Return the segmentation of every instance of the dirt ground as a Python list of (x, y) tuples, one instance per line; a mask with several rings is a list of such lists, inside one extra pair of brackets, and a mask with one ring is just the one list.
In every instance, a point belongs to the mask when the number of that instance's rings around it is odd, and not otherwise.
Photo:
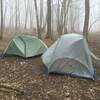
[[(39, 57), (35, 57), (27, 59), (24, 59), (20, 57), (5, 57), (4, 59), (0, 59), (0, 100), (100, 100), (100, 83), (97, 79), (97, 81), (93, 81), (88, 79), (75, 78), (73, 77), (62, 75), (44, 75), (43, 72), (44, 65), (43, 64), (40, 55)], [(100, 35), (91, 35), (89, 39), (89, 45), (91, 49), (95, 54), (100, 56)], [(0, 51), (3, 51), (7, 44), (10, 39), (7, 39), (7, 37), (2, 41), (0, 41)], [(100, 69), (99, 71), (100, 66), (100, 62), (94, 61), (93, 62), (94, 68), (96, 71), (99, 77), (100, 77)], [(50, 44), (53, 42), (49, 40), (46, 40), (46, 42), (50, 47)], [(8, 86), (8, 88), (6, 88), (2, 87), (2, 84)], [(22, 64), (20, 63), (24, 61), (26, 62)], [(9, 88), (10, 87), (12, 88)]]

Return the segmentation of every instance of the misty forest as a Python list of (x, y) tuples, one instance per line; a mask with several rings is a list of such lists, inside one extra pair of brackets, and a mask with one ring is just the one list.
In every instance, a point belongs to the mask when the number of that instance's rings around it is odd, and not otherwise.
[(0, 0), (0, 100), (100, 100), (100, 81), (99, 83), (100, 73), (99, 69), (100, 65), (100, 23), (100, 0)]

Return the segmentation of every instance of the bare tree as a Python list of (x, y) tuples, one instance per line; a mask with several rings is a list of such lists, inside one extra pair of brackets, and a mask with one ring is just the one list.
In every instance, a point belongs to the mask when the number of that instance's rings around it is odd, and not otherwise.
[(54, 28), (53, 23), (53, 18), (54, 20), (53, 15), (53, 8), (54, 10), (53, 4), (53, 0), (50, 1), (52, 1), (51, 5), (52, 3), (51, 12), (52, 12), (51, 15), (52, 19), (51, 17), (52, 21), (52, 25), (50, 26), (52, 26), (51, 31), (52, 34), (53, 32), (53, 26)]
[(75, 27), (74, 27), (77, 17), (76, 8), (75, 10), (75, 5), (72, 4), (73, 2), (71, 4), (72, 6), (70, 8), (70, 17), (69, 15), (70, 21), (70, 32), (75, 32)]
[(15, 32), (17, 35), (18, 27), (18, 0), (15, 0)]
[[(66, 21), (69, 9), (70, 3), (71, 1), (70, 0), (66, 0), (60, 1), (58, 0), (57, 14), (57, 30), (60, 36), (62, 33), (68, 32), (67, 31), (67, 25)], [(61, 3), (61, 8), (60, 6)]]
[(47, 33), (46, 38), (51, 38), (51, 0), (47, 0)]
[(14, 4), (13, 6), (11, 1), (10, 7), (8, 8), (10, 8), (10, 12), (8, 13), (10, 13), (8, 26), (10, 27), (9, 30), (9, 32), (11, 27), (14, 28), (14, 8), (13, 10)]
[[(68, 0), (66, 4), (66, 2), (64, 2), (64, 10), (63, 8), (64, 12), (64, 19), (63, 26), (64, 30), (63, 28), (64, 31), (64, 34), (68, 32), (67, 26), (67, 22), (68, 14), (70, 6), (71, 0)], [(67, 6), (67, 7), (66, 8), (66, 6)]]
[(29, 4), (29, 10), (30, 22), (30, 27), (32, 30), (33, 26), (33, 18), (34, 18), (33, 14), (32, 5), (32, 1), (30, 1)]
[(87, 40), (88, 40), (88, 33), (89, 21), (90, 9), (90, 0), (85, 0), (85, 17), (84, 24), (83, 33)]
[(63, 0), (62, 3), (61, 10), (60, 19), (60, 23), (59, 30), (60, 28), (59, 33), (61, 35), (63, 31), (63, 25), (64, 17), (66, 6), (65, 7), (67, 0)]
[[(40, 21), (39, 19), (40, 25), (40, 29), (41, 33), (44, 33), (45, 31), (46, 26), (47, 22), (47, 14), (44, 14), (45, 9), (44, 8), (44, 0), (40, 0), (40, 16), (39, 17)], [(45, 15), (46, 15), (46, 16), (45, 17)]]
[(5, 1), (4, 11), (3, 20), (3, 26), (5, 27), (6, 22), (5, 22), (7, 11), (8, 8)]
[(43, 24), (43, 0), (40, 0), (40, 28), (41, 32), (42, 30), (43, 25), (42, 27)]
[(18, 0), (18, 29), (20, 32), (20, 0)]
[(1, 29), (0, 33), (1, 31), (0, 36), (0, 40), (4, 39), (3, 38), (3, 29), (4, 31), (3, 22), (3, 0), (1, 0), (0, 4), (1, 2)]
[(27, 27), (28, 15), (28, 5), (29, 1), (27, 4), (26, 0), (25, 1), (25, 22), (24, 29), (28, 28)]
[(57, 30), (59, 34), (60, 32), (60, 28), (59, 30), (60, 24), (60, 1), (58, 0), (57, 5)]
[(36, 15), (37, 26), (38, 38), (42, 39), (41, 38), (40, 27), (38, 12), (37, 5), (37, 4), (36, 0), (34, 0), (35, 11)]
[(93, 24), (92, 22), (88, 29), (88, 31), (89, 33), (91, 29), (96, 22), (100, 20), (100, 17), (99, 17), (93, 21)]

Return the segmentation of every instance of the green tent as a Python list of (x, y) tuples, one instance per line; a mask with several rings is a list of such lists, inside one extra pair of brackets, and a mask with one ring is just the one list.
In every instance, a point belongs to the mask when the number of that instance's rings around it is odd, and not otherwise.
[(88, 78), (95, 79), (96, 77), (95, 78), (95, 73), (92, 63), (92, 58), (95, 58), (96, 60), (100, 60), (100, 59), (95, 56), (90, 50), (88, 47), (88, 45), (85, 38), (81, 35), (75, 34), (74, 33), (72, 34), (63, 35), (46, 51), (42, 56), (42, 60), (45, 65), (46, 65), (46, 69), (48, 70), (44, 71), (48, 73), (52, 73), (69, 74), (75, 76), (83, 77)]
[(26, 35), (22, 34), (22, 35), (17, 36), (13, 39), (12, 39), (4, 53), (4, 54), (9, 55), (16, 55), (24, 57), (30, 57), (43, 54), (47, 49), (47, 47), (41, 40), (36, 37), (28, 35)]

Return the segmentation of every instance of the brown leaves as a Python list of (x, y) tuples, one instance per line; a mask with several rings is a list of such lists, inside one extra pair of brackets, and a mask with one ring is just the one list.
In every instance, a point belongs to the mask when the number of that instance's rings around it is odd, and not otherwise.
[[(91, 99), (95, 99), (99, 98), (100, 90), (100, 86), (99, 82), (93, 82), (87, 79), (82, 80), (79, 78), (74, 78), (62, 75), (43, 75), (42, 72), (43, 65), (40, 58), (31, 58), (26, 61), (29, 63), (22, 65), (21, 65), (16, 62), (21, 61), (19, 60), (23, 58), (9, 57), (1, 61), (0, 62), (0, 83), (1, 83), (7, 87), (3, 88), (2, 89), (4, 91), (0, 91), (0, 99), (3, 100), (41, 100), (79, 100), (83, 99), (86, 100)], [(24, 91), (24, 95), (20, 95), (21, 90), (22, 91)], [(5, 91), (7, 91), (10, 93), (5, 93)], [(0, 88), (1, 89), (1, 86)]]

